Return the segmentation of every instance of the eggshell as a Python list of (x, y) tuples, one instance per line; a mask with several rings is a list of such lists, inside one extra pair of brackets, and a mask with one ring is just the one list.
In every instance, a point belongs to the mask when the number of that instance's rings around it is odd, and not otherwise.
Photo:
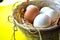
[(57, 11), (56, 11), (51, 8), (47, 7), (43, 7), (40, 11), (40, 13), (43, 13), (47, 15), (51, 18), (53, 24), (54, 21), (55, 22), (58, 17), (58, 15)]
[(37, 7), (33, 5), (29, 5), (26, 9), (26, 11), (24, 15), (24, 20), (25, 18), (28, 22), (33, 23), (34, 18), (39, 14), (39, 10), (38, 7)]
[(51, 20), (49, 16), (45, 14), (39, 14), (39, 15), (35, 17), (37, 18), (35, 18), (33, 23), (34, 27), (46, 27), (50, 25), (51, 24)]

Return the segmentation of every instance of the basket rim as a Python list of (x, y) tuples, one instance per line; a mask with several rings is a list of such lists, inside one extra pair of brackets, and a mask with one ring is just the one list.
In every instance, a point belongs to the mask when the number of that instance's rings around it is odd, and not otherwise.
[[(13, 19), (16, 25), (26, 30), (31, 30), (31, 29), (35, 30), (35, 28), (31, 28), (27, 27), (22, 24), (18, 23), (15, 19)], [(44, 28), (36, 28), (36, 29), (44, 31), (45, 30), (49, 30), (56, 29), (58, 25), (53, 25), (55, 26)]]

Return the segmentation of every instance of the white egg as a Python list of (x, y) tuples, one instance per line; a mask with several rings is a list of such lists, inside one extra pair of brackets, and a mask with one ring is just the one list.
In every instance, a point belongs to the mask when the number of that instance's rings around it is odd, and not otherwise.
[(39, 15), (35, 17), (37, 18), (35, 18), (33, 23), (34, 27), (46, 27), (50, 25), (51, 24), (51, 20), (49, 16), (45, 14), (39, 14)]
[(56, 11), (51, 8), (47, 7), (43, 7), (40, 12), (41, 13), (43, 13), (47, 15), (51, 18), (53, 24), (54, 21), (55, 22), (58, 17), (58, 15), (57, 11)]

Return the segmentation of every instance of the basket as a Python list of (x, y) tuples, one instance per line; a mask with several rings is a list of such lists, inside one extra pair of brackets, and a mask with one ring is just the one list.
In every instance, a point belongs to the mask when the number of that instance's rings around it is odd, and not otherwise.
[[(23, 15), (24, 16), (24, 13), (26, 11), (26, 8), (27, 6), (32, 4), (32, 5), (36, 5), (39, 8), (39, 11), (42, 7), (45, 7), (47, 6), (52, 8), (57, 11), (56, 12), (58, 12), (59, 13), (58, 10), (59, 8), (57, 8), (57, 6), (56, 6), (57, 4), (52, 2), (52, 1), (29, 1), (29, 4), (26, 4), (26, 2), (23, 2), (22, 4), (17, 6), (16, 9), (14, 10), (13, 14), (12, 14), (13, 20), (15, 25), (16, 24), (26, 36), (26, 37), (28, 37), (28, 40), (59, 40), (59, 35), (58, 35), (58, 31), (56, 29), (59, 28), (56, 22), (57, 22), (57, 20), (53, 23), (53, 25), (51, 25), (50, 27), (47, 27), (47, 28), (38, 28), (36, 29), (36, 28), (34, 28), (34, 26), (31, 23), (28, 22), (24, 19)], [(38, 30), (37, 30), (38, 29)]]

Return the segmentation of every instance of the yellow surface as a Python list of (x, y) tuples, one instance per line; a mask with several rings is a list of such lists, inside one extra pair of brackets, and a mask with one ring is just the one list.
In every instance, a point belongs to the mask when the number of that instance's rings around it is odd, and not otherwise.
[[(0, 40), (9, 40), (13, 40), (12, 34), (13, 34), (13, 26), (14, 24), (9, 22), (8, 20), (8, 16), (11, 15), (12, 10), (12, 6), (14, 5), (8, 5), (4, 6), (0, 6)], [(16, 40), (27, 40), (27, 39), (23, 33), (19, 30), (16, 32)], [(11, 39), (11, 38), (12, 38), (12, 39)]]

